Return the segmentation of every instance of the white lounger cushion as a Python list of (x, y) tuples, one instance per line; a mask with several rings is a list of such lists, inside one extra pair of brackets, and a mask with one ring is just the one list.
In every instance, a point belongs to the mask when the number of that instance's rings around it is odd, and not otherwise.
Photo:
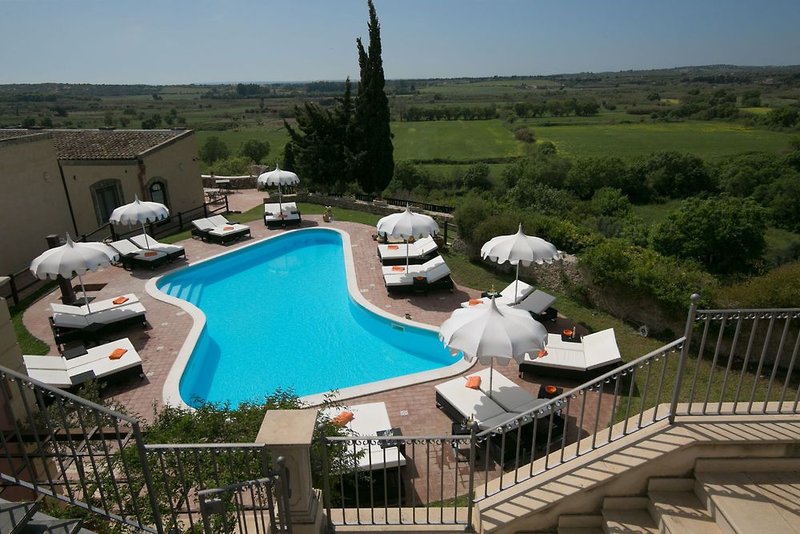
[(413, 280), (415, 276), (424, 276), (428, 283), (433, 283), (449, 275), (451, 271), (441, 256), (437, 256), (419, 267), (429, 266), (428, 269), (422, 269), (413, 273), (401, 273), (391, 272), (388, 274), (384, 273), (384, 278), (386, 286), (409, 286), (413, 284)]
[(585, 371), (615, 363), (623, 363), (616, 341), (613, 328), (583, 336), (580, 342), (566, 342), (561, 340), (560, 334), (548, 334), (547, 355), (541, 358), (537, 358), (526, 355), (524, 361), (531, 364), (546, 367)]
[(383, 274), (401, 274), (406, 273), (412, 275), (420, 275), (429, 272), (435, 268), (445, 264), (444, 258), (438, 255), (437, 256), (429, 260), (423, 264), (411, 265), (407, 267), (403, 265), (397, 266), (386, 266), (382, 267)]
[(139, 247), (143, 249), (149, 248), (155, 250), (159, 250), (167, 254), (174, 253), (185, 249), (183, 247), (176, 245), (160, 243), (152, 237), (148, 235), (146, 235), (139, 234), (128, 239)]
[(274, 203), (264, 204), (265, 221), (276, 220), (296, 220), (300, 219), (299, 210), (294, 202), (282, 203), (284, 204)]
[[(511, 283), (500, 292), (499, 296), (495, 298), (496, 303), (510, 306), (514, 306), (527, 299), (531, 294), (535, 292), (534, 287), (520, 280), (517, 287), (517, 281)], [(482, 303), (488, 303), (490, 299), (487, 297), (479, 299)], [(470, 305), (469, 301), (461, 303), (461, 307), (469, 307)], [(516, 289), (516, 299), (515, 296), (515, 287)], [(540, 292), (546, 295), (546, 293)]]
[(114, 305), (112, 299), (91, 303), (91, 312), (84, 306), (78, 307), (52, 303), (54, 325), (62, 327), (71, 328), (84, 328), (92, 324), (110, 324), (131, 317), (145, 314), (146, 310), (134, 294), (126, 294), (129, 300), (122, 304)]
[[(36, 380), (58, 387), (67, 387), (81, 383), (90, 371), (96, 378), (102, 378), (142, 364), (141, 358), (128, 338), (115, 341), (87, 349), (87, 354), (68, 360), (60, 356), (39, 356), (23, 355), (28, 376)], [(125, 354), (115, 360), (110, 359), (109, 355), (118, 348), (126, 350)]]
[[(421, 257), (434, 252), (439, 248), (432, 237), (426, 237), (418, 240), (413, 243), (409, 244), (400, 243), (391, 245), (383, 244), (378, 246), (378, 253), (381, 260), (392, 259), (399, 259), (406, 258), (406, 255), (411, 258)], [(408, 246), (408, 254), (405, 248)]]
[[(491, 369), (487, 368), (479, 372), (468, 375), (467, 376), (481, 376), (480, 390), (487, 395), (490, 395), (492, 400), (508, 412), (521, 413), (527, 412), (547, 403), (547, 399), (538, 399), (526, 390), (501, 373), (496, 371), (490, 375)], [(491, 383), (491, 394), (489, 393), (490, 381)]]
[(205, 218), (199, 218), (201, 219), (196, 219), (191, 222), (198, 230), (205, 231), (209, 231), (215, 229), (217, 226), (207, 219)]
[[(385, 403), (377, 402), (346, 407), (339, 409), (330, 409), (326, 414), (332, 418), (344, 411), (351, 411), (355, 417), (346, 425), (356, 436), (375, 437), (379, 431), (392, 429)], [(356, 444), (356, 452), (363, 450), (364, 454), (358, 459), (359, 470), (378, 469), (405, 466), (407, 462), (397, 447), (390, 447), (382, 448), (378, 442), (371, 444)], [(353, 445), (349, 444), (348, 451), (353, 452)]]
[(133, 254), (137, 254), (142, 252), (142, 248), (136, 245), (127, 239), (122, 239), (124, 240), (115, 241), (108, 244), (120, 254), (124, 256)]
[(210, 235), (221, 236), (230, 235), (228, 234), (236, 233), (249, 228), (247, 225), (243, 225), (235, 223), (232, 223), (228, 225), (218, 226), (208, 232)]
[(216, 226), (221, 226), (233, 224), (222, 215), (218, 214), (218, 215), (211, 216), (206, 219), (211, 223)]
[(479, 389), (467, 388), (465, 378), (461, 376), (434, 386), (436, 391), (466, 420), (473, 416), (480, 429), (494, 428), (517, 416), (508, 412)]

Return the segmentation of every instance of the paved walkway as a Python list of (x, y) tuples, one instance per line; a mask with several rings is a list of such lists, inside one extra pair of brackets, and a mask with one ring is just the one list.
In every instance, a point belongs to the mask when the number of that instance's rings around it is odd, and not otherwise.
[[(191, 318), (179, 308), (152, 298), (143, 287), (149, 278), (185, 266), (188, 262), (178, 261), (151, 272), (140, 270), (131, 272), (113, 266), (84, 276), (89, 295), (98, 299), (112, 298), (125, 293), (136, 293), (146, 308), (149, 325), (148, 329), (134, 328), (118, 333), (118, 337), (129, 337), (142, 358), (145, 378), (107, 389), (103, 394), (145, 421), (152, 419), (154, 407), (162, 406), (162, 389), (169, 370), (191, 327)], [(349, 232), (358, 285), (363, 295), (368, 301), (392, 314), (402, 317), (408, 314), (416, 321), (436, 326), (440, 325), (463, 301), (480, 296), (481, 291), (456, 284), (453, 292), (441, 291), (423, 295), (391, 296), (385, 289), (373, 238), (374, 228), (355, 223), (336, 221), (324, 224), (320, 216), (303, 216), (302, 227), (329, 226)], [(436, 407), (434, 386), (439, 380), (366, 396), (346, 401), (352, 404), (381, 401), (386, 403), (392, 426), (400, 427), (406, 436), (435, 436), (450, 435), (451, 421)], [(178, 243), (185, 247), (189, 263), (227, 251), (284, 231), (267, 229), (259, 219), (250, 223), (252, 238), (225, 246), (189, 239)], [(33, 335), (51, 344), (51, 354), (57, 354), (48, 322), (50, 302), (59, 302), (60, 295), (57, 290), (38, 301), (25, 312), (24, 323)], [(262, 202), (263, 192), (243, 191), (229, 196), (230, 209), (243, 212)], [(541, 385), (531, 380), (518, 378), (516, 362), (505, 366), (496, 364), (495, 369), (535, 395)], [(610, 402), (602, 402), (600, 411), (602, 428), (611, 418)], [(561, 318), (547, 325), (552, 333), (572, 324)], [(448, 450), (442, 469), (458, 469), (459, 465)], [(586, 414), (594, 414), (597, 396), (587, 396)], [(569, 387), (578, 383), (548, 379), (548, 383)], [(573, 403), (572, 417), (578, 416), (579, 403)], [(453, 477), (445, 477), (445, 487), (455, 483)], [(417, 463), (418, 475), (428, 470)], [(470, 372), (482, 369), (481, 364), (477, 363)], [(459, 486), (467, 481), (459, 478)], [(419, 477), (420, 483), (428, 477)]]

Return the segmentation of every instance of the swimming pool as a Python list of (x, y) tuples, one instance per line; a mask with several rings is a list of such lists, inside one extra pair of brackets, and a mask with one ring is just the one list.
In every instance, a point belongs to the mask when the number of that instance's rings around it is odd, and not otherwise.
[(445, 368), (457, 361), (441, 344), (434, 329), (421, 328), (381, 313), (357, 294), (355, 301), (348, 287), (349, 240), (344, 233), (327, 229), (307, 229), (287, 233), (182, 269), (158, 279), (155, 284), (163, 293), (190, 302), (205, 314), (205, 324), (181, 373), (178, 389), (182, 401), (193, 406), (199, 401), (239, 403), (245, 401), (259, 401), (277, 388), (288, 389), (303, 397)]

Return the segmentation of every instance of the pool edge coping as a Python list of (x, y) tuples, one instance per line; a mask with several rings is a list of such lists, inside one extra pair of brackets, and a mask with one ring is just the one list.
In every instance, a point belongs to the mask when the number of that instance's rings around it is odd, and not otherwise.
[[(337, 228), (314, 228), (296, 229), (259, 239), (232, 250), (226, 250), (212, 256), (190, 263), (186, 266), (166, 274), (151, 278), (146, 282), (145, 287), (148, 294), (158, 300), (175, 306), (186, 312), (192, 319), (192, 325), (167, 375), (162, 391), (162, 397), (164, 404), (171, 406), (192, 409), (182, 398), (179, 390), (180, 380), (206, 323), (205, 314), (192, 303), (164, 293), (155, 285), (162, 277), (176, 273), (183, 269), (204, 263), (218, 258), (294, 232), (321, 231), (337, 232), (342, 240), (342, 244), (348, 292), (353, 301), (370, 312), (392, 322), (438, 333), (438, 327), (403, 318), (389, 313), (368, 301), (362, 294), (358, 286), (351, 242), (349, 233)], [(454, 376), (463, 373), (474, 365), (476, 361), (468, 362), (463, 358), (459, 358), (453, 364), (435, 369), (367, 383), (336, 390), (337, 394), (333, 397), (337, 402), (353, 398)], [(299, 400), (310, 407), (322, 404), (332, 393), (329, 391), (300, 397)]]

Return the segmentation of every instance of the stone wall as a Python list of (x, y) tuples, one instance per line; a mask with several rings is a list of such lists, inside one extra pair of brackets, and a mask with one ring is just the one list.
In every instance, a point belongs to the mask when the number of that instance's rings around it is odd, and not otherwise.
[[(0, 298), (0, 365), (22, 374), (26, 374), (21, 351), (10, 316), (9, 310), (5, 299)], [(9, 388), (11, 406), (9, 411), (5, 406), (0, 406), (0, 429), (6, 429), (11, 422), (8, 416), (11, 412), (19, 414), (25, 413), (22, 395), (17, 387)], [(29, 397), (27, 401), (29, 406), (36, 405), (31, 391), (23, 389)], [(7, 277), (0, 277), (0, 286), (8, 281)], [(0, 397), (0, 405), (5, 401)]]

